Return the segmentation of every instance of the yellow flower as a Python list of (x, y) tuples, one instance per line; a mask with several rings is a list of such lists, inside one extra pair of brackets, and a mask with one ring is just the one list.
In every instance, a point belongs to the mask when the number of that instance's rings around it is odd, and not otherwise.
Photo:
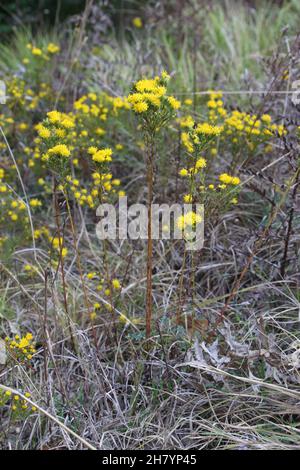
[(10, 213), (11, 220), (13, 221), (17, 221), (18, 219), (18, 215), (14, 213)]
[(161, 103), (161, 102), (158, 96), (154, 94), (149, 94), (149, 96), (147, 96), (147, 99), (149, 103), (158, 108), (160, 107)]
[(88, 148), (88, 153), (92, 155), (96, 153), (97, 151), (97, 147), (93, 146), (92, 146)]
[(32, 54), (37, 56), (41, 56), (42, 54), (42, 50), (40, 48), (34, 47), (31, 49)]
[(210, 100), (207, 102), (207, 106), (212, 109), (216, 108), (218, 106), (216, 101), (212, 100)]
[(164, 69), (161, 74), (161, 78), (164, 80), (168, 81), (170, 78), (170, 76)]
[(91, 280), (92, 279), (96, 277), (97, 273), (95, 272), (90, 272), (87, 274), (87, 278)]
[(178, 216), (177, 223), (178, 228), (183, 230), (186, 227), (192, 227), (197, 224), (201, 222), (202, 222), (202, 217), (198, 214), (192, 211), (189, 211), (189, 212), (179, 217)]
[(69, 129), (75, 126), (75, 124), (73, 120), (71, 118), (67, 117), (63, 119), (60, 124), (64, 127), (68, 129)]
[(31, 198), (30, 205), (32, 207), (40, 207), (42, 205), (41, 201), (40, 201), (36, 198), (32, 199)]
[(92, 312), (90, 315), (90, 318), (92, 321), (96, 319), (97, 315), (96, 312)]
[(55, 54), (59, 52), (60, 52), (60, 47), (53, 43), (49, 43), (47, 47), (47, 52), (49, 52), (51, 54)]
[(50, 130), (43, 126), (43, 125), (39, 125), (38, 124), (37, 129), (39, 136), (45, 139), (49, 138), (51, 135), (51, 134)]
[(60, 128), (56, 128), (55, 130), (55, 134), (60, 138), (64, 138), (66, 134), (66, 133), (65, 129)]
[(183, 168), (179, 171), (179, 175), (184, 177), (188, 175), (189, 174), (187, 169)]
[(107, 132), (103, 129), (99, 127), (98, 126), (95, 131), (97, 135), (102, 136)]
[(192, 195), (191, 194), (187, 194), (183, 196), (185, 197), (183, 198), (185, 203), (191, 203), (193, 198), (192, 199)]
[(69, 157), (70, 155), (70, 151), (66, 145), (64, 144), (59, 144), (49, 149), (48, 152), (51, 156), (53, 154), (65, 157)]
[(120, 289), (121, 286), (119, 280), (117, 279), (113, 279), (112, 282), (113, 287), (116, 289)]
[(222, 183), (227, 184), (238, 185), (240, 183), (240, 179), (237, 177), (233, 177), (227, 174), (228, 173), (224, 173), (219, 176), (219, 179)]
[(142, 28), (143, 24), (142, 19), (139, 17), (135, 17), (134, 19), (133, 17), (132, 23), (135, 27), (139, 29)]
[(139, 80), (135, 85), (136, 90), (141, 93), (146, 91), (151, 92), (155, 92), (155, 91), (157, 88), (157, 80), (153, 79), (141, 79), (143, 80)]
[(31, 265), (27, 264), (24, 266), (24, 270), (28, 272), (32, 270), (33, 269)]
[(196, 128), (196, 132), (199, 134), (203, 134), (210, 135), (218, 136), (223, 131), (223, 127), (221, 126), (215, 126), (211, 125), (208, 123), (201, 123), (203, 124), (198, 124)]
[(200, 158), (196, 161), (196, 165), (195, 165), (197, 169), (202, 169), (206, 167), (206, 161), (205, 159), (201, 157), (202, 158)]
[(94, 161), (98, 163), (108, 162), (112, 160), (111, 158), (112, 154), (112, 149), (108, 148), (100, 150), (93, 154), (92, 159)]
[(188, 115), (189, 116), (182, 117), (180, 121), (180, 126), (183, 128), (192, 128), (194, 124), (194, 118), (193, 120), (192, 116)]
[(261, 120), (267, 124), (270, 124), (272, 120), (271, 116), (267, 114), (263, 114), (261, 117)]
[(231, 182), (231, 178), (232, 180), (231, 176), (226, 173), (224, 173), (220, 175), (219, 178), (220, 181), (225, 184), (230, 184)]
[(134, 111), (138, 113), (142, 113), (148, 110), (148, 105), (145, 101), (141, 101), (134, 104), (133, 107)]
[(240, 183), (240, 179), (237, 177), (232, 177), (231, 182), (231, 184), (236, 185), (238, 185)]
[(24, 123), (20, 123), (18, 127), (19, 129), (23, 131), (28, 129), (28, 124)]
[(169, 96), (171, 97), (168, 97), (168, 101), (172, 108), (176, 110), (180, 108), (181, 104), (180, 101), (176, 100), (173, 96)]
[(183, 144), (188, 152), (192, 153), (194, 150), (194, 148), (192, 144), (188, 133), (187, 132), (183, 132), (181, 135), (181, 139)]
[(68, 249), (64, 247), (65, 248), (62, 248), (61, 252), (61, 256), (62, 258), (66, 257), (68, 253)]
[(58, 123), (60, 121), (61, 117), (61, 113), (55, 110), (48, 112), (47, 115), (51, 123)]

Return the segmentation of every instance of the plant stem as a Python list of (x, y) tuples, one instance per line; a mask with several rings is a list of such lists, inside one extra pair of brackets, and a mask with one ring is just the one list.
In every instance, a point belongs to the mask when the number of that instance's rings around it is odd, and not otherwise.
[(70, 333), (71, 340), (73, 348), (76, 349), (73, 334), (70, 317), (68, 307), (67, 295), (66, 280), (65, 281), (64, 263), (62, 254), (63, 244), (63, 234), (61, 230), (60, 219), (60, 210), (58, 201), (57, 190), (57, 182), (54, 176), (53, 185), (54, 208), (55, 210), (55, 219), (58, 237), (59, 245), (59, 258), (60, 256), (59, 262), (61, 269), (62, 282), (63, 292), (64, 306), (68, 324), (68, 328)]
[(153, 133), (149, 133), (147, 137), (147, 175), (148, 197), (147, 205), (148, 213), (147, 241), (147, 277), (146, 300), (146, 338), (149, 338), (151, 333), (152, 307), (152, 259), (153, 255), (152, 230), (152, 211), (153, 189), (153, 181), (154, 149), (154, 137)]
[(297, 172), (296, 181), (292, 192), (292, 196), (291, 207), (289, 212), (288, 221), (287, 234), (286, 232), (284, 251), (283, 257), (281, 263), (280, 269), (280, 273), (283, 279), (285, 277), (287, 261), (289, 245), (290, 240), (292, 232), (293, 221), (294, 219), (295, 208), (297, 192), (299, 185), (299, 171)]

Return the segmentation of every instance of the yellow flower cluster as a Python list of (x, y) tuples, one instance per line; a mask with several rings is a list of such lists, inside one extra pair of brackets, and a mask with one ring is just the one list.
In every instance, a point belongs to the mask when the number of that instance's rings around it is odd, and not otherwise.
[(64, 241), (62, 237), (52, 237), (49, 233), (48, 237), (49, 241), (50, 242), (52, 247), (57, 251), (62, 258), (64, 258), (66, 257), (68, 253), (68, 249), (64, 246)]
[(69, 157), (70, 155), (70, 151), (68, 147), (64, 144), (58, 144), (48, 150), (48, 155), (56, 155), (64, 157)]
[[(37, 411), (37, 407), (29, 405), (27, 399), (21, 399), (19, 395), (15, 394), (13, 395), (10, 390), (5, 391), (0, 389), (0, 406), (8, 405), (9, 404), (13, 413), (13, 416), (16, 417), (24, 418), (24, 412), (33, 412)], [(31, 394), (29, 392), (25, 392), (24, 395), (27, 398), (31, 398)]]
[(238, 185), (240, 184), (240, 178), (233, 176), (228, 175), (227, 173), (224, 173), (220, 175), (219, 178), (220, 181), (225, 184)]
[(222, 92), (211, 92), (206, 106), (209, 108), (209, 119), (214, 122), (220, 119), (225, 127), (225, 131), (227, 135), (235, 134), (235, 138), (245, 135), (268, 137), (277, 135), (281, 136), (286, 134), (286, 130), (283, 125), (272, 123), (272, 119), (270, 115), (264, 114), (260, 117), (254, 114), (250, 114), (238, 110), (234, 110), (229, 113), (224, 107), (224, 103), (222, 99)]
[(173, 96), (166, 96), (167, 90), (167, 84), (170, 77), (166, 72), (162, 72), (161, 76), (158, 76), (153, 79), (143, 79), (136, 82), (131, 93), (127, 98), (128, 102), (132, 107), (133, 110), (138, 114), (149, 112), (157, 112), (158, 110), (173, 111), (178, 110), (180, 106), (180, 102)]
[[(51, 42), (46, 45), (47, 46), (41, 47), (37, 47), (30, 43), (27, 44), (27, 49), (34, 57), (41, 58), (47, 61), (50, 59), (49, 55), (52, 56), (60, 52), (60, 47), (56, 44), (55, 44)], [(30, 60), (27, 55), (23, 60), (23, 64), (27, 64), (31, 61)]]
[[(2, 173), (2, 178), (0, 178), (0, 193), (5, 193), (6, 198), (1, 198), (0, 203), (0, 222), (5, 222), (5, 224), (9, 220), (15, 223), (20, 222), (23, 226), (27, 227), (29, 219), (28, 218), (28, 214), (26, 210), (26, 204), (22, 199), (16, 198), (11, 188), (6, 185), (1, 183), (2, 179), (4, 179), (4, 170)], [(1, 171), (0, 174), (1, 177)]]
[[(99, 279), (99, 275), (96, 271), (91, 271), (86, 274), (86, 279), (95, 281), (99, 284), (95, 287), (99, 291), (103, 291), (103, 294), (107, 297), (109, 302), (115, 298), (114, 296), (120, 291), (121, 285), (120, 281), (116, 278), (111, 279), (110, 281), (106, 282), (104, 278)], [(91, 320), (93, 321), (97, 318), (97, 313), (103, 306), (108, 312), (112, 311), (112, 307), (104, 302), (102, 306), (99, 302), (95, 302), (93, 306), (94, 310), (90, 315)]]
[[(236, 110), (230, 112), (225, 109), (221, 92), (210, 92), (209, 98), (206, 104), (209, 110), (207, 121), (196, 126), (194, 119), (191, 115), (182, 116), (178, 121), (180, 126), (183, 130), (181, 137), (182, 142), (184, 146), (189, 153), (193, 153), (193, 145), (197, 139), (191, 137), (192, 129), (194, 125), (199, 134), (198, 136), (203, 143), (204, 138), (210, 136), (219, 136), (219, 148), (211, 148), (211, 155), (217, 155), (218, 151), (222, 151), (223, 146), (231, 143), (235, 145), (245, 145), (251, 152), (258, 143), (265, 143), (267, 139), (273, 138), (277, 136), (280, 137), (286, 134), (287, 132), (283, 125), (272, 123), (272, 117), (268, 114), (264, 114), (260, 116)], [(273, 149), (269, 146), (265, 146), (265, 151), (267, 152)]]
[(178, 120), (182, 128), (186, 128), (190, 129), (193, 128), (195, 122), (192, 116), (189, 115), (181, 117), (179, 120)]
[(103, 149), (98, 150), (98, 149), (90, 147), (88, 151), (92, 156), (92, 160), (97, 163), (103, 163), (112, 161), (112, 157), (111, 159), (112, 153), (112, 149), (109, 148)]
[(183, 168), (179, 171), (179, 175), (183, 177), (194, 175), (198, 173), (198, 171), (203, 169), (206, 167), (207, 163), (206, 159), (202, 157), (200, 157), (192, 164), (194, 165), (189, 168)]
[(185, 214), (177, 218), (177, 225), (179, 229), (183, 230), (187, 228), (194, 227), (198, 224), (202, 222), (202, 218), (200, 214), (198, 214), (193, 211), (190, 211)]
[(40, 239), (43, 235), (47, 238), (49, 238), (49, 229), (47, 227), (43, 226), (41, 228), (37, 229), (34, 230), (34, 236), (35, 240), (36, 240)]
[(190, 116), (179, 120), (181, 127), (188, 127), (190, 129), (186, 132), (181, 132), (181, 140), (183, 145), (189, 154), (198, 153), (213, 139), (221, 135), (224, 129), (224, 126), (218, 126), (207, 123), (207, 122), (196, 124)]
[(9, 350), (13, 358), (19, 361), (28, 361), (32, 359), (33, 355), (36, 351), (35, 346), (33, 339), (33, 335), (30, 333), (25, 334), (27, 335), (22, 336), (16, 335), (12, 340), (8, 337), (5, 338), (6, 343)]
[(198, 124), (195, 130), (196, 133), (198, 134), (202, 134), (210, 136), (219, 136), (223, 130), (223, 127), (221, 126), (216, 126), (205, 122), (205, 123)]
[[(36, 129), (41, 139), (41, 144), (46, 150), (41, 159), (54, 171), (61, 176), (65, 175), (68, 170), (67, 163), (68, 165), (73, 147), (70, 143), (76, 134), (73, 129), (75, 126), (75, 122), (72, 115), (53, 110), (47, 113), (47, 119), (37, 125)], [(36, 139), (36, 143), (40, 143), (40, 138)], [(39, 151), (36, 152), (39, 158)]]

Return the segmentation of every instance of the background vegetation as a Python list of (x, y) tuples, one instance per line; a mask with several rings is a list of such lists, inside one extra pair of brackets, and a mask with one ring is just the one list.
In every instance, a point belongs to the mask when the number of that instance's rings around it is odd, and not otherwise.
[[(0, 447), (26, 449), (98, 448), (103, 449), (299, 449), (299, 313), (300, 309), (299, 270), (299, 106), (291, 100), (294, 83), (299, 79), (299, 2), (201, 1), (134, 2), (135, 1), (39, 2), (21, 1), (1, 5), (0, 79), (7, 84), (7, 102), (0, 107), (0, 415)], [(95, 234), (96, 212), (100, 192), (106, 200), (115, 204), (121, 191), (132, 202), (147, 202), (147, 147), (142, 130), (144, 115), (132, 110), (126, 98), (137, 80), (159, 76), (164, 69), (171, 75), (166, 96), (172, 95), (182, 103), (155, 139), (154, 202), (177, 202), (190, 195), (195, 202), (205, 202), (205, 242), (202, 251), (186, 254), (183, 243), (155, 241), (153, 248), (152, 291), (153, 308), (150, 339), (145, 336), (146, 243), (114, 241), (100, 243)], [(202, 146), (196, 159), (204, 159), (191, 190), (191, 174), (183, 176), (196, 162), (188, 144), (194, 128), (203, 123), (223, 130)], [(112, 160), (97, 166), (92, 149), (112, 149)], [(46, 162), (50, 150), (59, 169)]]

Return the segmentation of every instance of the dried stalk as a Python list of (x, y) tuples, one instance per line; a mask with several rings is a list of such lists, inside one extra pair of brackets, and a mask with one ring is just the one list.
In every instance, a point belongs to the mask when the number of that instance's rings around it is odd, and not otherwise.
[(147, 276), (146, 299), (146, 338), (149, 338), (151, 333), (152, 309), (152, 266), (153, 252), (152, 229), (152, 212), (153, 190), (154, 161), (154, 135), (150, 132), (147, 137), (147, 178), (148, 193), (147, 208), (148, 217), (147, 238)]

